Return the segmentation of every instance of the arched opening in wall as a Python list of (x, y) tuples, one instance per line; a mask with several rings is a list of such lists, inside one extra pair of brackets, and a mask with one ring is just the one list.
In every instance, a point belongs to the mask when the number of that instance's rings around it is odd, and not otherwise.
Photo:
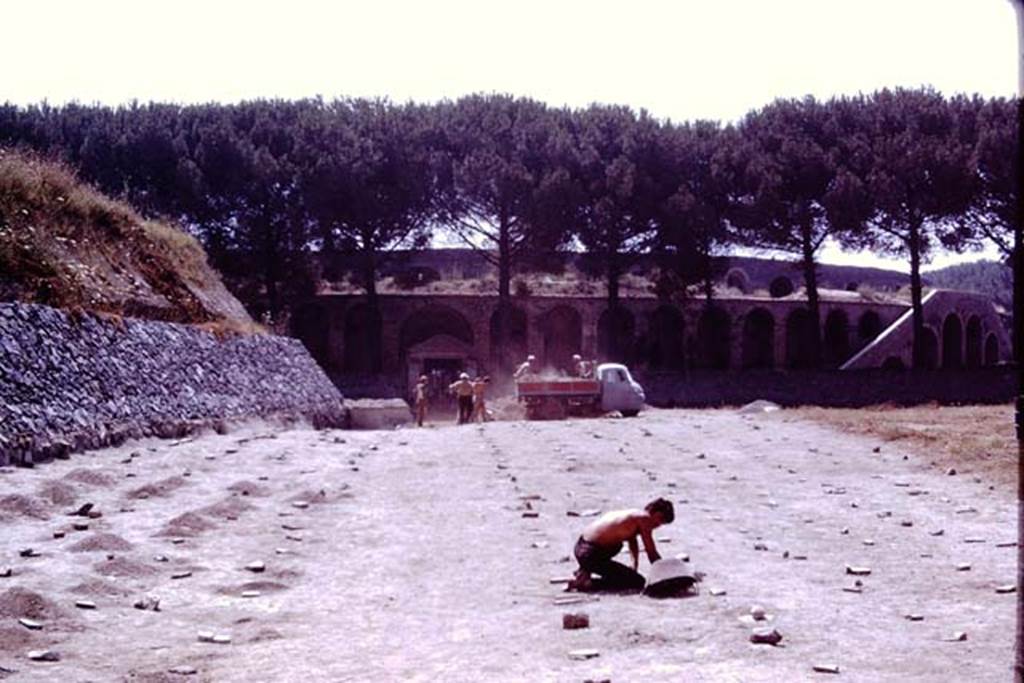
[(770, 368), (774, 366), (774, 333), (775, 321), (770, 312), (763, 308), (755, 308), (746, 315), (743, 325), (742, 351), (743, 357), (743, 369)]
[(528, 347), (527, 314), (521, 309), (513, 306), (509, 308), (508, 319), (509, 330), (505, 333), (505, 345), (503, 349), (498, 347), (499, 329), (501, 322), (500, 310), (495, 310), (490, 319), (489, 327), (491, 360), (499, 367), (509, 367), (509, 363), (516, 364), (523, 362), (528, 354)]
[(328, 313), (314, 303), (297, 308), (292, 315), (290, 321), (290, 334), (301, 341), (309, 352), (322, 367), (328, 367), (337, 360), (331, 359), (328, 351), (329, 325), (330, 319)]
[(380, 372), (382, 363), (382, 320), (379, 311), (366, 304), (357, 304), (346, 312), (344, 323), (344, 368), (346, 372), (366, 374)]
[(727, 287), (740, 291), (742, 293), (747, 293), (750, 287), (749, 278), (746, 272), (739, 268), (731, 268), (726, 274), (725, 281)]
[(963, 364), (963, 330), (961, 321), (957, 313), (950, 313), (945, 318), (942, 328), (942, 368), (961, 368)]
[(653, 313), (650, 318), (646, 361), (651, 369), (659, 369), (678, 370), (684, 366), (684, 343), (685, 321), (679, 310), (673, 306), (661, 305)]
[(980, 318), (976, 315), (971, 315), (966, 326), (965, 347), (965, 363), (968, 368), (977, 368), (981, 366), (983, 361), (982, 352), (982, 326)]
[(813, 324), (810, 311), (804, 308), (797, 308), (788, 315), (786, 321), (786, 363), (789, 368), (798, 369), (813, 367), (814, 363), (813, 352), (815, 342), (814, 336), (818, 333)]
[(559, 305), (543, 315), (539, 322), (541, 332), (543, 336), (543, 362), (544, 366), (568, 372), (572, 369), (572, 354), (581, 353), (582, 345), (582, 322), (580, 313), (575, 309), (566, 305)]
[(857, 329), (859, 342), (861, 346), (865, 346), (875, 339), (882, 331), (882, 321), (878, 313), (871, 310), (867, 310), (859, 317)]
[(986, 338), (984, 352), (984, 364), (987, 366), (993, 366), (998, 364), (1000, 360), (1000, 356), (999, 341), (995, 333), (989, 333)]
[(631, 311), (620, 306), (613, 309), (606, 309), (601, 315), (598, 322), (598, 351), (600, 356), (609, 360), (623, 362), (628, 362), (634, 341), (635, 319)]
[(934, 331), (929, 327), (923, 327), (921, 344), (922, 352), (922, 368), (932, 370), (938, 368), (939, 354), (938, 337)]
[(728, 369), (730, 365), (731, 336), (730, 332), (731, 322), (730, 316), (722, 309), (718, 307), (705, 307), (699, 316), (697, 328), (697, 355), (696, 362), (699, 367), (723, 370)]
[(824, 333), (824, 361), (828, 367), (839, 367), (850, 357), (849, 344), (849, 319), (845, 311), (836, 309), (829, 312), (826, 318)]
[(464, 316), (452, 308), (441, 305), (431, 305), (413, 312), (402, 323), (399, 333), (399, 352), (406, 367), (408, 387), (413, 387), (417, 375), (428, 376), (427, 392), (430, 397), (432, 407), (450, 408), (453, 400), (446, 389), (457, 377), (460, 372), (478, 372), (473, 355), (474, 336), (471, 325)]
[(459, 340), (468, 345), (472, 345), (474, 338), (471, 325), (461, 313), (447, 306), (439, 305), (434, 305), (417, 310), (408, 316), (403, 322), (400, 329), (400, 349), (403, 353), (410, 347), (421, 343), (439, 335), (445, 335)]
[(794, 285), (792, 280), (786, 276), (779, 276), (770, 281), (769, 287), (769, 293), (772, 298), (780, 298), (788, 296), (794, 292)]

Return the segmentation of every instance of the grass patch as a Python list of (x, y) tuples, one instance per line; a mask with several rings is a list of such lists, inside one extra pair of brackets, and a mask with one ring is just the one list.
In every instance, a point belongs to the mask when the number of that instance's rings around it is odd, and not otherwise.
[(868, 436), (892, 443), (913, 452), (942, 470), (952, 467), (959, 473), (978, 476), (1001, 489), (1014, 491), (1017, 474), (1017, 446), (1013, 424), (1013, 405), (979, 406), (941, 406), (933, 404), (907, 408), (880, 406), (857, 409), (835, 409), (811, 407), (784, 410), (777, 414), (783, 419), (793, 418), (810, 420), (831, 426), (844, 432)]

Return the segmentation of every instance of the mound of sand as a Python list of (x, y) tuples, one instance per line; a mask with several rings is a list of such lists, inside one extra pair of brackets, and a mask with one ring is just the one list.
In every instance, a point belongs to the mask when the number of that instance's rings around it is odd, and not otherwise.
[(18, 587), (13, 587), (0, 594), (0, 617), (21, 618), (27, 618), (40, 621), (48, 621), (67, 616), (66, 612), (60, 608), (52, 601), (33, 591)]
[(345, 483), (339, 488), (334, 488), (330, 490), (326, 488), (316, 489), (306, 489), (292, 495), (286, 500), (289, 502), (304, 502), (310, 504), (318, 504), (335, 502), (339, 500), (354, 497), (348, 490), (349, 486)]
[(260, 497), (268, 496), (271, 492), (269, 488), (254, 482), (243, 480), (234, 483), (228, 487), (229, 491), (245, 496)]
[(262, 593), (271, 593), (286, 590), (290, 587), (282, 583), (266, 580), (258, 580), (244, 583), (237, 586), (226, 586), (217, 591), (222, 594), (238, 596), (247, 591), (258, 591)]
[(200, 509), (198, 513), (211, 517), (224, 519), (231, 518), (236, 518), (242, 513), (252, 508), (251, 504), (234, 496), (230, 496), (215, 504)]
[[(37, 636), (35, 632), (29, 630), (19, 625), (13, 626), (0, 626), (0, 651), (15, 652), (32, 649), (37, 640)], [(1, 679), (4, 674), (0, 674)]]
[(77, 500), (77, 493), (74, 487), (66, 483), (58, 481), (46, 481), (37, 490), (37, 496), (48, 501), (53, 504), (62, 506), (71, 505)]
[(170, 520), (160, 532), (156, 536), (169, 537), (179, 537), (194, 536), (211, 529), (216, 528), (216, 524), (210, 521), (201, 515), (194, 512), (186, 512)]
[(158, 570), (149, 565), (137, 561), (122, 557), (115, 558), (98, 563), (93, 566), (95, 572), (103, 576), (133, 578), (148, 576), (155, 574)]
[(261, 642), (281, 639), (285, 636), (278, 630), (270, 628), (264, 628), (253, 635), (249, 642)]
[(275, 578), (284, 581), (292, 581), (300, 579), (304, 573), (294, 569), (281, 569), (268, 573)]
[(100, 579), (88, 579), (70, 588), (69, 592), (79, 595), (97, 596), (124, 597), (130, 595), (130, 591), (114, 583)]
[(114, 486), (116, 480), (109, 475), (94, 469), (78, 468), (66, 474), (64, 479), (96, 487), (107, 488)]
[(123, 680), (133, 683), (179, 683), (188, 677), (166, 671), (145, 671), (131, 670), (129, 674)]
[(97, 533), (82, 539), (72, 545), (67, 549), (73, 552), (116, 551), (127, 551), (132, 549), (133, 545), (128, 541), (117, 535), (109, 533)]
[(19, 494), (10, 494), (0, 498), (0, 519), (9, 518), (27, 517), (44, 520), (49, 519), (47, 508), (44, 502), (36, 498)]
[(134, 499), (144, 499), (152, 497), (164, 497), (169, 495), (174, 491), (187, 483), (185, 478), (176, 475), (155, 482), (151, 482), (129, 492), (128, 497)]

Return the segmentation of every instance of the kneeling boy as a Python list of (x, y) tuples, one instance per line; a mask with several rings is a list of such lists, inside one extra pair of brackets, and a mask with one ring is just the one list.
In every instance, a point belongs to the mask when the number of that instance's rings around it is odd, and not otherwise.
[[(602, 515), (585, 528), (575, 546), (574, 553), (580, 566), (567, 590), (590, 591), (594, 590), (615, 591), (643, 590), (646, 579), (636, 571), (639, 558), (638, 536), (642, 539), (648, 559), (652, 563), (660, 559), (652, 534), (653, 530), (674, 520), (674, 509), (671, 502), (661, 497), (645, 505), (644, 510), (634, 509), (611, 511)], [(611, 559), (619, 553), (624, 542), (628, 544), (632, 560), (632, 569)]]

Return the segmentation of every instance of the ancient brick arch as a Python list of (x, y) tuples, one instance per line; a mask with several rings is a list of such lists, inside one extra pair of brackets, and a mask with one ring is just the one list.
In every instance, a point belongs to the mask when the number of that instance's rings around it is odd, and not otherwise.
[(998, 365), (1000, 357), (999, 341), (997, 335), (993, 333), (989, 333), (986, 337), (984, 351), (984, 364), (988, 366)]
[(489, 323), (490, 350), (491, 358), (498, 366), (508, 366), (510, 360), (516, 363), (521, 362), (527, 356), (528, 340), (528, 329), (527, 314), (520, 308), (514, 306), (509, 309), (508, 321), (509, 329), (505, 335), (505, 349), (497, 348), (497, 341), (500, 337), (499, 332), (499, 326), (501, 322), (500, 309), (496, 309), (491, 315)]
[(982, 326), (981, 319), (976, 315), (971, 315), (968, 320), (966, 328), (965, 343), (965, 363), (968, 368), (977, 368), (981, 366), (983, 362), (982, 351)]
[(545, 366), (568, 371), (572, 368), (572, 362), (571, 355), (581, 353), (582, 343), (582, 319), (580, 313), (573, 307), (566, 305), (559, 305), (544, 313), (539, 319), (538, 324), (543, 340), (543, 362)]
[(649, 322), (647, 339), (646, 360), (649, 366), (654, 369), (681, 369), (684, 365), (684, 346), (685, 322), (682, 314), (676, 307), (669, 305), (660, 305), (651, 315)]
[(846, 312), (840, 309), (833, 309), (828, 314), (825, 322), (823, 351), (825, 364), (830, 367), (837, 367), (843, 364), (850, 356), (849, 341), (849, 318)]
[(764, 308), (759, 307), (750, 311), (746, 316), (743, 323), (742, 351), (743, 357), (743, 368), (770, 368), (774, 366), (774, 336), (775, 320), (771, 313)]
[(344, 322), (344, 347), (343, 366), (346, 373), (373, 373), (381, 371), (381, 341), (382, 319), (379, 311), (364, 303), (360, 303), (346, 310)]
[(813, 367), (814, 363), (813, 351), (815, 344), (814, 338), (818, 333), (813, 324), (810, 311), (805, 308), (797, 308), (788, 315), (786, 321), (786, 362), (788, 367), (795, 369)]
[(470, 323), (461, 313), (446, 305), (433, 304), (419, 309), (410, 314), (402, 321), (399, 336), (399, 352), (403, 357), (409, 348), (437, 336), (445, 335), (460, 341), (469, 347), (474, 344), (474, 336)]
[(959, 368), (963, 366), (963, 328), (959, 315), (955, 313), (948, 313), (945, 318), (942, 325), (942, 368)]
[(769, 294), (774, 298), (782, 298), (790, 295), (796, 290), (793, 282), (788, 276), (777, 276), (769, 283)]
[(615, 361), (629, 362), (635, 338), (635, 318), (632, 312), (621, 306), (611, 309), (606, 309), (601, 315), (598, 321), (598, 352), (601, 357)]
[(743, 293), (748, 293), (750, 286), (750, 279), (746, 272), (740, 268), (731, 268), (726, 274), (725, 280), (728, 287), (735, 289)]
[(728, 369), (730, 365), (730, 332), (731, 322), (729, 314), (721, 307), (704, 307), (699, 316), (697, 326), (696, 363), (698, 367), (717, 369)]
[(882, 331), (883, 325), (881, 318), (878, 313), (872, 310), (868, 310), (861, 314), (857, 324), (858, 340), (862, 346), (867, 344), (874, 340)]
[[(298, 307), (291, 316), (290, 325), (291, 334), (301, 340), (311, 355), (328, 367), (337, 365), (329, 360), (333, 357), (329, 350), (329, 328), (331, 319), (319, 305), (309, 304)], [(339, 369), (334, 366), (330, 369)]]

